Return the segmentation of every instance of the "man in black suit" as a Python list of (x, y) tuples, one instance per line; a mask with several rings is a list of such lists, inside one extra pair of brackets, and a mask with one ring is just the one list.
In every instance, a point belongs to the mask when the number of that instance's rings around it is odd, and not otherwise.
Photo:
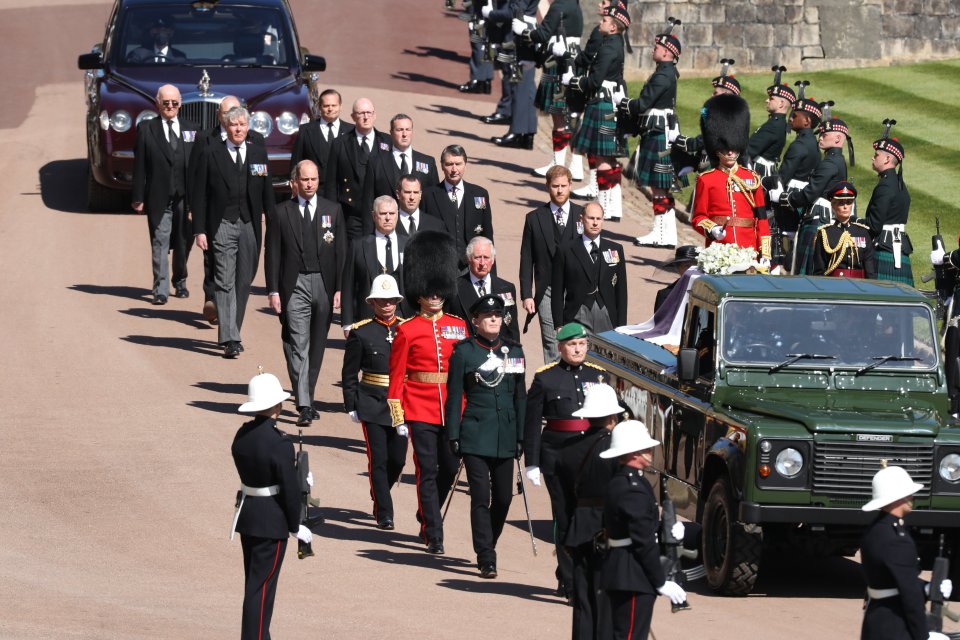
[(349, 135), (354, 129), (354, 125), (340, 119), (342, 100), (341, 94), (334, 89), (325, 89), (318, 97), (316, 107), (320, 114), (319, 118), (301, 126), (297, 135), (291, 157), (291, 166), (295, 166), (300, 160), (309, 159), (317, 165), (321, 176), (325, 175), (326, 165), (332, 144), (338, 137)]
[(441, 165), (444, 175), (444, 180), (435, 186), (428, 186), (424, 192), (422, 207), (425, 212), (438, 218), (442, 221), (447, 231), (456, 241), (460, 269), (466, 268), (465, 255), (466, 245), (475, 236), (480, 235), (494, 241), (490, 198), (486, 189), (463, 180), (468, 155), (462, 146), (454, 144), (446, 147), (441, 154)]
[(390, 196), (380, 196), (373, 201), (372, 217), (375, 228), (374, 232), (352, 243), (351, 256), (347, 259), (343, 282), (341, 305), (341, 323), (344, 331), (347, 335), (353, 324), (361, 320), (374, 317), (373, 308), (366, 301), (373, 281), (378, 275), (385, 274), (391, 275), (398, 282), (399, 290), (403, 292), (401, 272), (401, 265), (407, 236), (400, 236), (397, 232), (398, 209), (396, 200)]
[[(197, 134), (191, 153), (189, 163), (191, 167), (198, 168), (201, 155), (211, 143), (225, 144), (227, 136), (227, 123), (225, 119), (225, 114), (235, 107), (242, 106), (237, 96), (228, 95), (223, 98), (219, 105), (217, 115), (218, 124), (212, 128)], [(204, 278), (203, 282), (204, 300), (203, 315), (206, 320), (214, 324), (218, 322), (215, 301), (215, 270), (213, 248), (203, 251), (204, 261)], [(252, 130), (248, 130), (246, 140), (248, 144), (254, 144), (265, 148), (265, 142), (262, 134)], [(189, 194), (194, 194), (193, 183), (197, 172), (191, 170), (187, 175), (187, 190)]]
[(148, 33), (151, 42), (144, 46), (138, 47), (127, 54), (127, 62), (143, 64), (162, 64), (181, 63), (186, 60), (186, 54), (182, 51), (171, 46), (171, 42), (174, 34), (174, 28), (171, 20), (164, 18), (158, 18), (151, 24)]
[(354, 102), (351, 115), (355, 125), (354, 131), (350, 134), (337, 139), (332, 144), (322, 181), (324, 198), (340, 203), (345, 216), (347, 233), (351, 241), (363, 235), (364, 219), (369, 217), (370, 209), (363, 210), (363, 188), (367, 172), (373, 158), (382, 153), (387, 153), (390, 148), (390, 138), (373, 127), (377, 117), (374, 106), (369, 99), (361, 98)]
[[(448, 301), (450, 313), (465, 318), (473, 306), (484, 295), (496, 295), (504, 301), (503, 321), (501, 325), (500, 335), (520, 344), (520, 335), (518, 321), (516, 287), (511, 283), (496, 276), (493, 272), (496, 256), (496, 250), (492, 241), (482, 236), (476, 236), (467, 244), (465, 255), (468, 266), (468, 272), (457, 279), (457, 296)], [(476, 328), (468, 324), (471, 335), (475, 335)]]
[[(390, 130), (391, 146), (387, 153), (382, 153), (371, 159), (364, 181), (364, 211), (369, 212), (372, 208), (372, 203), (375, 198), (382, 195), (395, 196), (397, 185), (401, 176), (409, 174), (417, 175), (425, 184), (434, 184), (439, 180), (435, 159), (412, 148), (413, 126), (411, 117), (401, 113), (394, 116), (390, 122)], [(366, 215), (363, 230), (364, 235), (373, 231), (372, 220)]]
[(415, 175), (409, 174), (400, 178), (396, 193), (396, 198), (399, 205), (399, 220), (397, 226), (397, 233), (401, 236), (408, 238), (417, 232), (423, 230), (445, 231), (445, 227), (438, 218), (423, 213), (420, 208), (422, 197), (422, 185), (420, 179)]
[(554, 326), (559, 327), (568, 322), (577, 321), (593, 333), (599, 333), (626, 324), (627, 302), (627, 287), (624, 254), (621, 244), (600, 238), (603, 224), (603, 208), (596, 202), (591, 202), (584, 207), (581, 214), (582, 234), (569, 241), (557, 254), (553, 269), (552, 286), (553, 290), (552, 305)]
[(290, 180), (295, 184), (296, 198), (282, 203), (268, 220), (265, 262), (266, 282), (270, 307), (279, 315), (282, 326), (283, 349), (299, 414), (297, 425), (307, 425), (320, 416), (313, 407), (314, 394), (324, 355), (333, 309), (339, 309), (343, 274), (347, 251), (347, 239), (342, 210), (339, 204), (318, 196), (319, 174), (313, 161), (304, 160), (294, 167)]
[(224, 358), (235, 358), (243, 350), (240, 333), (252, 282), (257, 269), (262, 238), (262, 215), (273, 216), (275, 203), (265, 147), (248, 143), (249, 113), (244, 107), (235, 107), (226, 113), (227, 137), (224, 145), (212, 141), (201, 155), (194, 181), (195, 194), (192, 200), (196, 245), (203, 250), (214, 247), (216, 303), (219, 319), (218, 340), (224, 349)]
[(559, 357), (554, 324), (551, 297), (553, 289), (551, 285), (553, 263), (558, 250), (578, 234), (577, 227), (582, 210), (581, 206), (570, 202), (572, 173), (565, 166), (553, 166), (546, 173), (546, 185), (550, 201), (527, 213), (522, 234), (519, 280), (523, 308), (528, 315), (538, 313), (544, 362), (550, 363)]
[(173, 258), (173, 279), (176, 297), (185, 298), (189, 296), (187, 285), (187, 263), (192, 242), (192, 232), (184, 206), (187, 183), (187, 168), (198, 125), (178, 118), (181, 101), (180, 91), (174, 85), (163, 85), (158, 90), (155, 101), (160, 117), (145, 121), (138, 126), (134, 155), (135, 160), (132, 193), (132, 207), (139, 213), (146, 213), (152, 249), (153, 281), (153, 304), (166, 304), (169, 293), (170, 271), (167, 254), (172, 248)]

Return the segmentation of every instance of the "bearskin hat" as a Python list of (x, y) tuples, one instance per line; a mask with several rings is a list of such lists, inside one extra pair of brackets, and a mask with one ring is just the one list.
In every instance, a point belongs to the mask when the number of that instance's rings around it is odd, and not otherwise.
[(739, 96), (731, 94), (720, 94), (707, 100), (701, 112), (701, 128), (705, 149), (710, 161), (714, 164), (718, 163), (717, 152), (723, 150), (734, 150), (741, 154), (746, 150), (749, 137), (749, 123), (750, 119), (749, 108), (745, 100)]
[(403, 277), (404, 293), (407, 301), (414, 310), (419, 308), (419, 298), (437, 295), (449, 299), (456, 295), (456, 283), (458, 262), (455, 241), (449, 234), (441, 231), (423, 230), (413, 235), (405, 246), (403, 262)]

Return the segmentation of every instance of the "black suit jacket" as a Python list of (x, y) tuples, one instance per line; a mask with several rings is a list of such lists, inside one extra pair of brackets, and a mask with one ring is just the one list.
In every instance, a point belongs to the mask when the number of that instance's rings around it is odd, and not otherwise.
[[(360, 320), (374, 317), (373, 309), (366, 302), (373, 279), (385, 272), (378, 260), (375, 235), (370, 234), (352, 243), (344, 274), (341, 298), (341, 325), (347, 327)], [(403, 289), (401, 264), (402, 254), (408, 237), (397, 234), (397, 247), (399, 255), (393, 272), (388, 273), (396, 279), (402, 295)]]
[(338, 138), (332, 145), (322, 179), (323, 194), (325, 198), (341, 204), (346, 218), (348, 235), (351, 239), (360, 237), (363, 233), (363, 216), (370, 217), (370, 211), (363, 213), (363, 188), (366, 174), (375, 157), (391, 148), (390, 138), (384, 133), (374, 130), (374, 143), (366, 164), (361, 161), (355, 133)]
[[(363, 235), (373, 232), (374, 227), (371, 216), (373, 202), (375, 198), (385, 194), (396, 198), (396, 187), (400, 177), (400, 170), (394, 158), (392, 151), (392, 144), (388, 141), (388, 149), (371, 158), (365, 178), (363, 189), (362, 211)], [(439, 180), (438, 175), (437, 164), (433, 158), (413, 149), (410, 173), (419, 177), (423, 187), (434, 184)]]
[[(500, 335), (519, 344), (520, 338), (518, 304), (515, 287), (512, 283), (490, 274), (491, 282), (491, 293), (500, 296), (505, 302), (503, 323), (501, 327)], [(476, 335), (476, 331), (471, 321), (469, 310), (479, 298), (477, 291), (471, 280), (469, 272), (457, 278), (457, 296), (448, 302), (448, 311), (465, 319), (471, 335)]]
[[(302, 255), (303, 233), (301, 223), (301, 214), (298, 200), (292, 199), (279, 204), (272, 216), (268, 217), (268, 223), (265, 256), (266, 285), (268, 292), (279, 292), (281, 300), (281, 322), (285, 323), (285, 315), (290, 297), (295, 289), (297, 278), (302, 269)], [(317, 245), (319, 249), (320, 272), (331, 303), (335, 292), (341, 291), (347, 252), (347, 241), (342, 210), (338, 204), (318, 196), (315, 217), (317, 221)], [(324, 227), (319, 216), (330, 216), (330, 227)], [(332, 242), (327, 242), (323, 238), (328, 231), (333, 234)]]
[[(464, 192), (459, 211), (451, 200), (443, 182), (425, 189), (420, 210), (438, 218), (442, 221), (447, 232), (455, 239), (461, 269), (466, 265), (465, 250), (467, 244), (474, 236), (481, 235), (493, 241), (494, 235), (489, 194), (486, 189), (472, 183), (460, 182)], [(457, 232), (457, 217), (461, 219), (461, 232)]]
[[(199, 165), (201, 155), (212, 143), (225, 144), (222, 137), (220, 124), (213, 127), (213, 128), (198, 132), (192, 147), (188, 165), (195, 169), (187, 172), (187, 182), (188, 200), (191, 204), (192, 209), (192, 197), (194, 190), (194, 182), (197, 174), (196, 169)], [(246, 140), (250, 145), (257, 145), (265, 148), (265, 140), (261, 134), (251, 129), (248, 132)]]
[(582, 206), (570, 202), (567, 223), (562, 232), (558, 243), (555, 234), (556, 222), (549, 203), (531, 211), (526, 215), (522, 235), (519, 278), (521, 299), (532, 298), (538, 306), (547, 288), (552, 282), (552, 265), (558, 249), (577, 236), (577, 223), (580, 218)]
[[(551, 300), (555, 328), (574, 320), (576, 315), (588, 294), (596, 290), (603, 301), (614, 327), (626, 325), (627, 299), (627, 286), (624, 253), (621, 245), (601, 237), (599, 246), (600, 254), (598, 263), (593, 262), (582, 241), (582, 236), (577, 236), (565, 245), (557, 254), (553, 269)], [(608, 261), (607, 251), (612, 251), (616, 257)]]
[[(188, 168), (199, 126), (193, 122), (177, 118), (180, 131), (179, 146), (176, 153), (172, 150), (166, 137), (165, 124), (163, 118), (154, 118), (141, 123), (137, 128), (134, 156), (134, 173), (131, 198), (132, 202), (142, 202), (151, 227), (155, 228), (159, 224), (171, 196), (170, 189), (171, 173), (176, 170), (183, 172), (181, 177), (186, 195)], [(180, 163), (176, 162), (175, 155), (183, 154)]]
[[(205, 233), (211, 244), (222, 220), (233, 186), (238, 178), (233, 159), (225, 144), (211, 141), (200, 157), (194, 178), (193, 219), (195, 234)], [(247, 201), (251, 215), (251, 220), (257, 244), (258, 256), (262, 242), (262, 215), (266, 215), (268, 219), (274, 214), (275, 198), (268, 170), (262, 175), (251, 175), (251, 169), (254, 164), (268, 167), (266, 147), (247, 142), (244, 169), (247, 173)]]
[[(332, 145), (326, 138), (326, 123), (321, 119), (317, 119), (301, 126), (296, 137), (291, 157), (291, 170), (300, 161), (305, 159), (312, 160), (318, 167), (320, 177), (324, 176), (325, 169)], [(341, 119), (339, 123), (338, 137), (345, 136), (354, 132), (354, 125)]]
[[(445, 227), (441, 220), (431, 215), (426, 214), (421, 208), (420, 210), (417, 231), (427, 230), (446, 231)], [(406, 238), (410, 237), (402, 220), (398, 219), (397, 226), (397, 234)]]

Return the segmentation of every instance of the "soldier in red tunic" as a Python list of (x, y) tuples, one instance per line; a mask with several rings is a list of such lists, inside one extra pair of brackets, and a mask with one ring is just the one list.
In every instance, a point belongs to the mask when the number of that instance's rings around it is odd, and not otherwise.
[(698, 175), (694, 204), (693, 227), (706, 238), (706, 246), (718, 242), (756, 249), (759, 258), (770, 258), (770, 233), (763, 192), (758, 174), (739, 165), (737, 161), (746, 148), (749, 135), (749, 108), (741, 97), (730, 94), (720, 94), (705, 102), (701, 123), (705, 148), (714, 167)]
[(421, 523), (420, 535), (431, 554), (444, 554), (441, 506), (451, 488), (459, 461), (449, 449), (444, 424), (444, 407), (449, 358), (456, 343), (468, 337), (465, 320), (442, 312), (445, 299), (456, 295), (457, 257), (453, 239), (444, 232), (425, 230), (418, 233), (406, 244), (403, 275), (406, 298), (412, 307), (420, 309), (418, 314), (400, 324), (392, 346), (390, 360), (390, 382), (387, 396), (393, 424), (401, 434), (409, 433), (413, 445), (418, 497), (418, 518)]

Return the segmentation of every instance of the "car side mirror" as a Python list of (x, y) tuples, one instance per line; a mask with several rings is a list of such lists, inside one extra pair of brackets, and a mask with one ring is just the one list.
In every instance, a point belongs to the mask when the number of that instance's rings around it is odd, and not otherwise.
[(102, 68), (103, 66), (100, 53), (96, 52), (83, 54), (78, 56), (78, 68), (81, 70), (97, 70)]
[(326, 61), (324, 57), (310, 54), (305, 54), (303, 62), (303, 70), (310, 72), (322, 72), (326, 70)]
[(686, 383), (691, 383), (695, 382), (699, 374), (698, 367), (699, 363), (698, 352), (697, 348), (681, 348), (679, 351), (677, 369), (679, 381)]

